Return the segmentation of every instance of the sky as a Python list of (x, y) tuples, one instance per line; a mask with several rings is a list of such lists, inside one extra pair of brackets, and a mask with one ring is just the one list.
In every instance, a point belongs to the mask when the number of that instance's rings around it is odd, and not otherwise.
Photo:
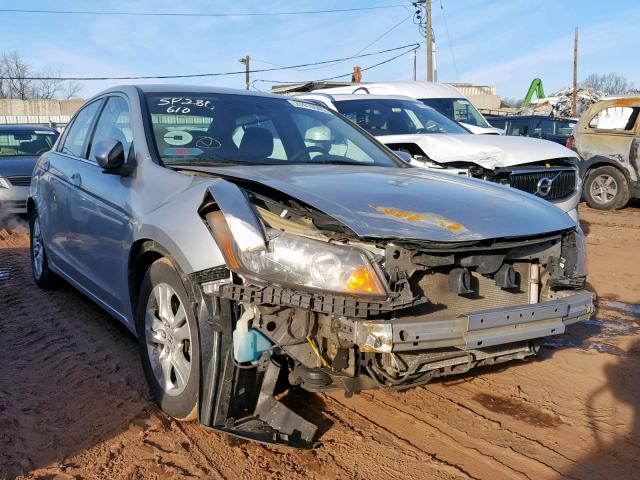
[[(400, 22), (401, 24), (361, 53), (367, 53), (424, 41), (411, 17), (413, 10), (408, 0), (326, 0), (322, 2), (305, 0), (260, 2), (245, 0), (226, 2), (210, 0), (103, 0), (96, 2), (74, 0), (4, 0), (0, 8), (156, 12), (251, 12), (292, 11), (398, 5), (393, 8), (366, 11), (294, 16), (230, 17), (149, 17), (31, 14), (0, 12), (2, 22), (0, 51), (17, 51), (38, 71), (50, 69), (65, 76), (116, 76), (182, 74), (235, 71), (245, 68), (237, 60), (247, 54), (252, 58), (252, 68), (271, 68), (274, 64), (287, 66), (353, 56)], [(591, 73), (616, 72), (640, 86), (640, 34), (640, 3), (636, 0), (603, 1), (589, 0), (432, 0), (438, 81), (495, 86), (499, 95), (505, 98), (523, 98), (533, 78), (541, 77), (547, 95), (571, 84), (574, 27), (580, 28), (579, 81)], [(252, 74), (253, 88), (268, 91), (273, 84), (267, 81), (301, 81), (321, 79), (351, 72), (353, 65), (367, 67), (402, 52), (398, 51), (348, 61), (310, 70), (287, 70)], [(407, 52), (395, 60), (363, 73), (363, 81), (412, 80), (413, 61)], [(170, 81), (174, 83), (200, 84), (244, 88), (244, 75)], [(80, 95), (86, 98), (110, 86), (132, 81), (83, 81)], [(424, 43), (418, 54), (417, 68), (419, 81), (426, 79)]]

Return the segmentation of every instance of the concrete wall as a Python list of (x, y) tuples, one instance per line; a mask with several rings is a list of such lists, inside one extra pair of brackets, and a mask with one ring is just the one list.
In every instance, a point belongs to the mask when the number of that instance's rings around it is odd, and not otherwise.
[(82, 99), (58, 100), (24, 100), (0, 99), (0, 124), (29, 124), (50, 125), (54, 124), (57, 126), (64, 127), (75, 113), (86, 101)]

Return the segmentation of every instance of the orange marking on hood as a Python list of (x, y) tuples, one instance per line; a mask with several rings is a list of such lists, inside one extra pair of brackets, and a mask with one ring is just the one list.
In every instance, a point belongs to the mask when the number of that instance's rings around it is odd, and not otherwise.
[(442, 228), (447, 229), (454, 233), (459, 233), (468, 230), (461, 224), (436, 214), (426, 212), (422, 213), (398, 209), (391, 207), (371, 206), (371, 208), (384, 214), (411, 222), (416, 222), (420, 221), (430, 223)]

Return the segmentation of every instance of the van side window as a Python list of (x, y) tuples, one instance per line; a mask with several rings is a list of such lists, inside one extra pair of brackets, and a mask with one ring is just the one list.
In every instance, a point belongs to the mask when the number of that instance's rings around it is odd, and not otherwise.
[(632, 130), (637, 120), (640, 111), (640, 107), (631, 107), (611, 106), (600, 111), (593, 117), (589, 123), (589, 127), (602, 130), (628, 131)]
[(60, 148), (60, 152), (77, 157), (82, 157), (84, 152), (83, 150), (89, 134), (89, 130), (98, 111), (101, 101), (94, 101), (80, 110), (65, 134), (62, 144)]

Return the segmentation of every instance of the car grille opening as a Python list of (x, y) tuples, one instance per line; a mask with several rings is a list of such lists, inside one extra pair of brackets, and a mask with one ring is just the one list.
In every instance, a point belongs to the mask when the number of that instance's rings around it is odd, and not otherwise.
[(6, 179), (14, 186), (30, 186), (31, 178), (30, 176), (10, 176)]
[(430, 301), (426, 303), (415, 307), (408, 311), (410, 315), (427, 319), (437, 317), (465, 314), (471, 312), (487, 309), (520, 305), (525, 305), (529, 303), (529, 290), (530, 264), (526, 262), (514, 262), (512, 266), (516, 272), (519, 288), (508, 290), (503, 289), (497, 286), (494, 279), (480, 274), (474, 271), (471, 272), (472, 294), (459, 295), (450, 291), (448, 283), (449, 275), (451, 269), (447, 268), (431, 270), (419, 275), (414, 286), (419, 291)]
[[(558, 200), (566, 198), (570, 196), (575, 192), (577, 172), (574, 170), (544, 170), (546, 171), (519, 173), (516, 171), (510, 175), (510, 183), (511, 187), (533, 194), (547, 200)], [(547, 194), (543, 195), (544, 191), (538, 188), (539, 183), (543, 178), (547, 178), (551, 183)]]

